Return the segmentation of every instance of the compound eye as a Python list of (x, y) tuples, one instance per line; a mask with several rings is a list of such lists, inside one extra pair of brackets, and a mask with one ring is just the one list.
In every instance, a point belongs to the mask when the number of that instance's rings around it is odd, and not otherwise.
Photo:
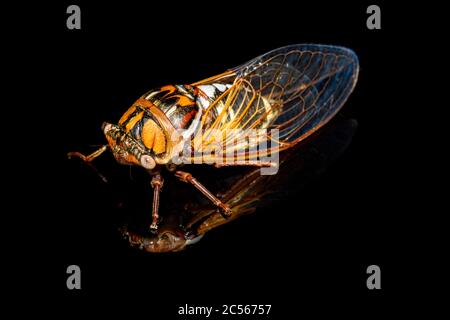
[(140, 160), (142, 166), (147, 169), (153, 169), (156, 165), (156, 163), (152, 156), (147, 155), (143, 155)]

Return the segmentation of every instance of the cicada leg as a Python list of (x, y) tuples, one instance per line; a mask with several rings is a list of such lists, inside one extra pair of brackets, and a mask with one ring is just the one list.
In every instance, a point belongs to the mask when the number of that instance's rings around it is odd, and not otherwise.
[(150, 230), (155, 232), (158, 228), (158, 224), (159, 216), (158, 212), (159, 208), (159, 197), (161, 189), (163, 185), (163, 180), (162, 176), (158, 173), (152, 176), (151, 185), (153, 189), (153, 195), (152, 216), (152, 222), (150, 226)]
[(79, 152), (69, 152), (67, 155), (70, 160), (72, 157), (76, 157), (80, 158), (92, 168), (105, 183), (107, 183), (107, 181), (106, 177), (101, 174), (91, 163), (91, 161), (92, 161), (106, 151), (108, 147), (108, 145), (104, 145), (99, 149), (87, 156), (84, 155)]
[(87, 156), (84, 155), (78, 152), (70, 152), (67, 154), (69, 158), (69, 159), (73, 157), (78, 157), (82, 159), (82, 160), (86, 162), (90, 162), (99, 156), (105, 151), (107, 150), (108, 146), (109, 145), (104, 145), (99, 149), (95, 151), (91, 154)]
[(232, 212), (228, 205), (223, 203), (223, 202), (216, 197), (206, 188), (199, 182), (189, 173), (181, 171), (176, 171), (175, 176), (179, 178), (181, 181), (192, 184), (192, 185), (208, 198), (215, 206), (217, 206), (221, 214), (226, 218), (227, 218), (231, 216)]

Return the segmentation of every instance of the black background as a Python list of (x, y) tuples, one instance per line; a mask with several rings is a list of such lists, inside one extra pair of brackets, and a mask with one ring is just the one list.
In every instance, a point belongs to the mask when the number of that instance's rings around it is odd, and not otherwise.
[[(26, 22), (35, 32), (25, 33), (17, 44), (28, 57), (24, 63), (31, 66), (27, 74), (34, 83), (21, 93), (33, 96), (23, 111), (36, 128), (25, 135), (29, 141), (40, 141), (27, 146), (37, 156), (29, 200), (19, 202), (37, 235), (27, 245), (26, 266), (37, 260), (42, 270), (37, 287), (50, 294), (47, 301), (83, 311), (89, 306), (101, 311), (142, 313), (147, 318), (175, 318), (179, 305), (272, 304), (273, 318), (300, 315), (307, 310), (317, 313), (367, 315), (382, 310), (404, 293), (409, 275), (404, 269), (415, 259), (409, 254), (418, 247), (409, 225), (414, 216), (405, 196), (400, 192), (411, 181), (404, 155), (410, 141), (399, 123), (405, 122), (406, 111), (413, 106), (403, 99), (410, 92), (400, 83), (409, 58), (403, 55), (409, 44), (409, 31), (398, 19), (405, 12), (379, 2), (382, 12), (382, 30), (367, 30), (366, 25), (368, 2), (342, 4), (275, 1), (271, 3), (215, 2), (115, 3), (78, 1), (82, 12), (82, 30), (67, 30), (65, 11), (70, 2), (44, 6), (45, 20), (35, 11), (28, 12), (32, 18)], [(295, 43), (315, 43), (341, 45), (353, 49), (360, 59), (360, 76), (357, 86), (338, 117), (357, 120), (358, 127), (351, 144), (327, 170), (299, 192), (286, 200), (210, 232), (197, 244), (182, 252), (158, 255), (145, 253), (131, 248), (118, 235), (114, 207), (129, 194), (127, 179), (141, 193), (133, 195), (144, 215), (150, 212), (150, 193), (144, 172), (120, 166), (109, 153), (96, 163), (97, 169), (113, 177), (114, 187), (105, 186), (88, 167), (67, 159), (66, 152), (75, 150), (87, 153), (105, 142), (100, 127), (103, 121), (116, 122), (123, 112), (146, 90), (166, 84), (188, 83), (214, 75), (277, 47)], [(82, 272), (82, 291), (69, 291), (66, 287), (66, 267), (72, 264), (80, 265)], [(380, 265), (382, 273), (382, 290), (368, 290), (366, 268), (372, 264)]]

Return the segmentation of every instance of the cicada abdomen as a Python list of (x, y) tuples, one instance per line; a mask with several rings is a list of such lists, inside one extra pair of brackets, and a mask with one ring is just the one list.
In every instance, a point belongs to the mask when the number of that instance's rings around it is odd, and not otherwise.
[(158, 213), (159, 193), (163, 185), (162, 170), (166, 166), (181, 180), (191, 184), (215, 205), (224, 218), (232, 216), (231, 209), (190, 174), (176, 169), (178, 164), (194, 164), (205, 163), (217, 166), (237, 166), (278, 167), (278, 154), (302, 141), (325, 124), (336, 114), (348, 97), (355, 85), (358, 73), (358, 60), (353, 51), (340, 47), (308, 44), (304, 45), (293, 45), (277, 49), (256, 58), (240, 66), (213, 77), (187, 85), (169, 85), (150, 91), (137, 100), (121, 118), (117, 125), (106, 123), (102, 126), (109, 145), (87, 157), (74, 153), (89, 161), (109, 147), (119, 163), (142, 166), (152, 174), (152, 186), (154, 190), (154, 202), (151, 229), (156, 232), (160, 217)]

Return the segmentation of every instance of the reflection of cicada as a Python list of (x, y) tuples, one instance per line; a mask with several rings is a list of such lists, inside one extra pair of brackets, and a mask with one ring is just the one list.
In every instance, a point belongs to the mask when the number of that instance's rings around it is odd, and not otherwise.
[(177, 164), (209, 163), (218, 166), (238, 166), (277, 167), (270, 157), (293, 146), (310, 135), (330, 120), (341, 107), (351, 92), (356, 82), (358, 71), (358, 59), (352, 51), (341, 47), (317, 45), (292, 45), (271, 51), (240, 66), (213, 77), (188, 85), (169, 85), (150, 91), (137, 100), (120, 119), (117, 125), (104, 123), (103, 128), (108, 144), (88, 156), (72, 152), (68, 156), (78, 156), (87, 161), (91, 161), (109, 148), (119, 163), (142, 166), (152, 174), (151, 185), (154, 191), (151, 231), (157, 232), (159, 220), (159, 193), (163, 185), (161, 172), (164, 165), (180, 179), (193, 185), (213, 203), (225, 219), (232, 215), (232, 209), (220, 200), (189, 173), (177, 170)]

